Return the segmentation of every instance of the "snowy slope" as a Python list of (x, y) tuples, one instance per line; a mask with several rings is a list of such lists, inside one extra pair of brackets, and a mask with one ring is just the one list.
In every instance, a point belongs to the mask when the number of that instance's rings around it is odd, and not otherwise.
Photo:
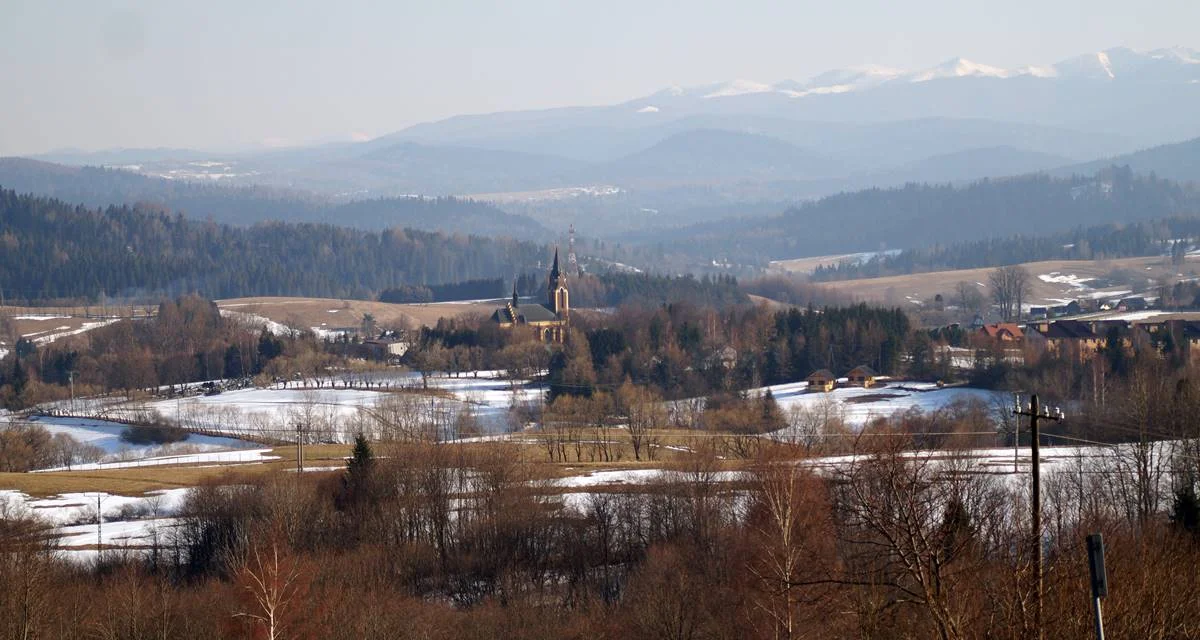
[[(115, 454), (124, 459), (162, 453), (166, 448), (159, 445), (135, 445), (122, 441), (120, 437), (127, 427), (123, 424), (93, 419), (71, 418), (55, 416), (34, 416), (29, 420), (43, 427), (52, 434), (65, 434), (80, 442), (102, 448), (106, 454)], [(246, 448), (254, 445), (245, 441), (232, 438), (207, 436), (192, 434), (176, 448), (185, 447), (192, 452)]]

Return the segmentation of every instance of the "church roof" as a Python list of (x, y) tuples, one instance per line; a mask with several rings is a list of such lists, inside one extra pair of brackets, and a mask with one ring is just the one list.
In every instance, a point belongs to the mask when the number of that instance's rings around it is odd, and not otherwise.
[(528, 304), (515, 307), (517, 317), (513, 318), (508, 307), (497, 308), (491, 317), (493, 321), (505, 323), (534, 322), (543, 322), (556, 321), (560, 319), (553, 311), (543, 304)]
[(522, 305), (516, 309), (521, 319), (526, 322), (542, 322), (559, 320), (559, 317), (550, 309), (545, 305), (540, 304), (536, 305)]

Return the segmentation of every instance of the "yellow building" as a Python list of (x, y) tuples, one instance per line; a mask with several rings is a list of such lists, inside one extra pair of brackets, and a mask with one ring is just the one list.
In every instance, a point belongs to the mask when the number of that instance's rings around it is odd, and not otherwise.
[(837, 380), (835, 376), (827, 369), (821, 369), (811, 374), (806, 380), (810, 391), (829, 392), (836, 388)]
[(854, 368), (847, 375), (849, 385), (867, 388), (876, 386), (878, 374), (870, 367), (864, 364)]
[(556, 248), (553, 264), (548, 278), (547, 293), (548, 303), (520, 305), (515, 284), (511, 300), (503, 307), (496, 310), (490, 318), (502, 328), (529, 327), (537, 339), (543, 342), (560, 344), (565, 341), (569, 322), (569, 297), (566, 275), (560, 270), (558, 252)]

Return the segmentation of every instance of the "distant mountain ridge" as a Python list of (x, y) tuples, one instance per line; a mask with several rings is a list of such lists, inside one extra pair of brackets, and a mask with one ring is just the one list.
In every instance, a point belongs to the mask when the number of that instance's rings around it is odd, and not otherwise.
[(1162, 82), (1190, 82), (1200, 79), (1200, 51), (1182, 47), (1163, 48), (1142, 52), (1123, 47), (1114, 48), (1080, 55), (1050, 65), (1029, 65), (1013, 68), (1003, 68), (955, 57), (928, 68), (907, 71), (882, 65), (863, 65), (827, 71), (802, 81), (790, 80), (769, 84), (744, 79), (688, 88), (670, 87), (642, 99), (684, 97), (710, 99), (762, 93), (776, 93), (791, 98), (836, 94), (870, 89), (886, 83), (918, 83), (954, 78), (978, 77), (1006, 79), (1027, 77), (1049, 79), (1125, 80), (1129, 78)]
[[(455, 116), (417, 125), (368, 141), (249, 153), (207, 154), (185, 150), (120, 150), (107, 154), (47, 156), (67, 162), (115, 166), (170, 179), (310, 192), (337, 202), (421, 196), (487, 196), (561, 234), (569, 223), (592, 235), (620, 235), (652, 220), (685, 226), (717, 211), (756, 211), (852, 190), (915, 183), (945, 184), (1045, 171), (1066, 176), (1056, 166), (1091, 174), (1137, 150), (1200, 136), (1200, 53), (1180, 47), (1147, 51), (1112, 48), (1051, 63), (1005, 68), (958, 57), (917, 71), (872, 64), (831, 70), (806, 79), (775, 82), (731, 81), (684, 88), (672, 87), (616, 104)], [(1135, 153), (1131, 166), (1156, 166), (1158, 174), (1187, 181), (1195, 175), (1185, 157), (1155, 162)], [(469, 229), (490, 234), (495, 226)]]
[(130, 171), (95, 167), (74, 167), (20, 158), (0, 158), (0, 184), (21, 193), (30, 193), (92, 207), (131, 204), (152, 205), (166, 211), (183, 213), (192, 218), (236, 225), (245, 225), (269, 221), (309, 222), (328, 223), (373, 230), (401, 227), (450, 233), (470, 232), (479, 235), (516, 237), (520, 239), (547, 240), (553, 236), (550, 231), (528, 217), (511, 214), (487, 203), (451, 198), (432, 199), (416, 197), (368, 198), (346, 203), (302, 191), (255, 186), (240, 186), (165, 179), (138, 174)]
[(770, 260), (896, 248), (917, 248), (1020, 234), (1043, 235), (1076, 227), (1200, 215), (1200, 192), (1163, 179), (1138, 176), (1129, 168), (1110, 167), (1091, 176), (1056, 178), (1043, 174), (973, 182), (964, 186), (915, 184), (889, 189), (876, 188), (838, 194), (796, 206), (777, 216), (723, 220), (681, 229), (626, 236), (623, 241), (653, 243), (746, 264), (762, 264)]
[(1182, 142), (1158, 146), (1130, 153), (1085, 163), (1060, 167), (1053, 172), (1057, 175), (1088, 174), (1110, 165), (1127, 166), (1139, 173), (1148, 174), (1153, 173), (1159, 177), (1182, 182), (1200, 182), (1200, 137)]

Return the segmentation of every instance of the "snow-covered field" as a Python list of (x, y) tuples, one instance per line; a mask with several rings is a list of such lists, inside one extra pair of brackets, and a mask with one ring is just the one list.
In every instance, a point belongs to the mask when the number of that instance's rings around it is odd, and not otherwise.
[(373, 407), (384, 393), (351, 389), (309, 388), (270, 388), (266, 389), (246, 389), (230, 391), (211, 396), (200, 396), (148, 403), (148, 408), (171, 420), (177, 420), (208, 409), (219, 408), (233, 409), (246, 416), (257, 415), (275, 416), (293, 410), (298, 407), (313, 407), (320, 412), (331, 413), (340, 418), (348, 417), (360, 407)]
[(121, 440), (121, 435), (127, 427), (123, 424), (91, 419), (53, 416), (32, 416), (29, 421), (41, 426), (52, 434), (65, 434), (82, 443), (98, 447), (111, 456), (122, 459), (169, 454), (172, 449), (186, 449), (190, 452), (210, 451), (247, 448), (255, 445), (245, 441), (232, 438), (190, 434), (186, 440), (175, 445), (136, 445)]
[(934, 412), (959, 402), (977, 401), (990, 406), (1011, 406), (1011, 395), (1007, 393), (964, 387), (939, 388), (933, 383), (894, 382), (872, 388), (840, 387), (828, 393), (809, 392), (807, 383), (799, 382), (767, 387), (756, 391), (760, 393), (769, 388), (783, 411), (811, 411), (841, 418), (845, 424), (860, 427), (877, 418), (886, 417), (916, 409), (925, 412)]
[[(0, 489), (0, 510), (11, 515), (32, 516), (52, 527), (58, 547), (68, 554), (70, 558), (82, 561), (95, 558), (97, 540), (106, 547), (129, 549), (145, 549), (157, 540), (164, 541), (166, 533), (178, 523), (174, 516), (179, 511), (188, 489), (180, 488), (155, 491), (136, 497), (115, 495), (102, 492), (68, 493), (46, 498), (35, 498), (18, 491)], [(97, 523), (98, 506), (104, 522)]]
[(368, 430), (383, 412), (402, 412), (409, 416), (419, 413), (445, 426), (445, 437), (452, 437), (465, 411), (469, 412), (480, 432), (487, 434), (505, 433), (521, 426), (515, 423), (510, 409), (515, 406), (538, 402), (545, 389), (501, 378), (499, 372), (483, 371), (459, 377), (441, 374), (430, 376), (426, 382), (435, 393), (418, 393), (424, 384), (419, 374), (405, 371), (358, 374), (351, 384), (371, 389), (334, 387), (326, 379), (319, 388), (314, 380), (304, 381), (309, 386), (299, 386), (294, 382), (263, 388), (233, 390), (214, 395), (120, 404), (109, 401), (76, 404), (77, 410), (99, 417), (131, 418), (156, 414), (187, 429), (255, 438), (292, 439), (298, 424), (307, 424), (317, 440), (349, 441), (358, 429)]

